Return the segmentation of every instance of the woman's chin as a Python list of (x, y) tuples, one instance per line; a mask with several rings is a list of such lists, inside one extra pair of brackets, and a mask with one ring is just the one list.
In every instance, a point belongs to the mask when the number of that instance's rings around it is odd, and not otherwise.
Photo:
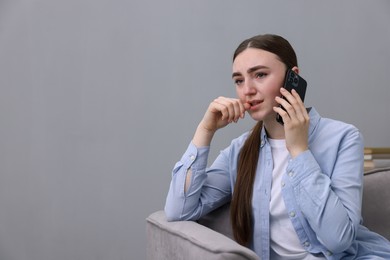
[(267, 113), (265, 113), (261, 111), (257, 111), (255, 112), (249, 112), (250, 115), (253, 120), (258, 121), (263, 121), (272, 120), (272, 119), (276, 121), (276, 113), (272, 111), (273, 112)]
[(264, 119), (264, 115), (262, 113), (258, 112), (251, 112), (249, 113), (252, 119), (256, 121), (262, 121)]

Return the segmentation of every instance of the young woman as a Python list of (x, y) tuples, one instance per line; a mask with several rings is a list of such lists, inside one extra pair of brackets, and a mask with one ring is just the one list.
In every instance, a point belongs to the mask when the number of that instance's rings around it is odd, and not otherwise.
[[(231, 217), (233, 232), (237, 242), (252, 249), (263, 259), (355, 259), (359, 257), (370, 259), (390, 259), (390, 243), (384, 238), (361, 225), (361, 208), (363, 165), (363, 140), (359, 130), (349, 124), (321, 117), (314, 108), (306, 108), (296, 91), (289, 92), (282, 88), (287, 68), (299, 73), (296, 55), (288, 41), (278, 35), (260, 35), (246, 40), (239, 45), (233, 56), (233, 78), (238, 98), (219, 97), (211, 103), (196, 130), (191, 143), (179, 162), (175, 165), (165, 207), (168, 220), (195, 220), (226, 203), (231, 201)], [(217, 130), (244, 117), (246, 112), (257, 122), (252, 130), (233, 140), (228, 148), (222, 151), (213, 164), (206, 169), (210, 143)], [(275, 120), (278, 113), (283, 118), (284, 126)]]

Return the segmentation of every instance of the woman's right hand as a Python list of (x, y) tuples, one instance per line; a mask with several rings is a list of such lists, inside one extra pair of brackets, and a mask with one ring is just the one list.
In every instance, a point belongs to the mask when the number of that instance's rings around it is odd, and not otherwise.
[(237, 122), (240, 118), (244, 118), (245, 112), (250, 106), (248, 103), (242, 104), (239, 99), (230, 98), (224, 97), (219, 97), (211, 102), (202, 120), (198, 126), (197, 130), (194, 137), (193, 141), (196, 146), (209, 146), (212, 137), (217, 130), (224, 127), (230, 123)]
[(246, 110), (245, 105), (241, 103), (238, 99), (223, 97), (219, 97), (211, 102), (200, 124), (204, 129), (213, 132), (217, 131), (219, 129), (224, 127), (230, 123), (237, 122), (240, 118), (244, 118), (245, 110)]

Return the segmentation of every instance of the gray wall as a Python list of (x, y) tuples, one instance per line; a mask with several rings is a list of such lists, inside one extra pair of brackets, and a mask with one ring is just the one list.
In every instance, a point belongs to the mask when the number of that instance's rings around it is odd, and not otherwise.
[[(298, 54), (302, 74), (309, 83), (306, 104), (316, 106), (322, 115), (353, 123), (363, 131), (368, 146), (390, 146), (389, 130), (390, 20), (390, 1), (262, 1), (204, 0), (190, 1), (56, 0), (0, 0), (0, 260), (145, 259), (145, 218), (154, 211), (162, 209), (170, 178), (170, 171), (185, 149), (209, 102), (218, 95), (235, 96), (231, 76), (231, 54), (240, 41), (255, 34), (271, 32), (283, 35), (290, 40)], [(212, 157), (233, 138), (253, 124), (249, 117), (240, 123), (220, 131), (213, 142)]]

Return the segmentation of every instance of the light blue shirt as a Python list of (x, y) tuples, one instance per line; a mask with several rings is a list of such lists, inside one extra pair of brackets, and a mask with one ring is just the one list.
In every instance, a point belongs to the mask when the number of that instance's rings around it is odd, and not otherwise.
[[(390, 259), (390, 242), (361, 225), (362, 221), (361, 214), (363, 171), (363, 139), (361, 133), (354, 126), (338, 121), (320, 117), (315, 109), (311, 108), (309, 113), (310, 117), (309, 138), (309, 150), (290, 160), (285, 173), (280, 184), (272, 184), (282, 186), (282, 194), (287, 210), (288, 215), (304, 249), (313, 254), (323, 255), (328, 259), (354, 259), (358, 256), (372, 255), (381, 256), (385, 259)], [(179, 162), (175, 166), (173, 170), (172, 179), (166, 201), (165, 210), (168, 220), (196, 220), (220, 206), (230, 201), (236, 179), (238, 157), (240, 150), (249, 134), (248, 131), (231, 142), (230, 146), (223, 150), (211, 166), (207, 169), (207, 163), (209, 147), (198, 148), (191, 143)], [(253, 240), (250, 247), (263, 259), (269, 259), (270, 251), (269, 216), (269, 208), (273, 163), (271, 149), (264, 127), (261, 133), (261, 144), (257, 170), (253, 190), (252, 208), (253, 212)], [(185, 194), (184, 190), (186, 174), (190, 167), (192, 171), (191, 185)]]

